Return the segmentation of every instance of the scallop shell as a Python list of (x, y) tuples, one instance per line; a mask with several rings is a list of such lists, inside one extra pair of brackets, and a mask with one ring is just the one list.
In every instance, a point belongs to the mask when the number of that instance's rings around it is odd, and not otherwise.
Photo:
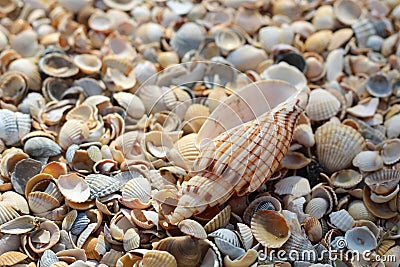
[(59, 189), (64, 196), (66, 198), (71, 201), (78, 203), (82, 203), (89, 199), (90, 194), (91, 190), (87, 181), (76, 174), (72, 173), (72, 174), (61, 175), (58, 179), (58, 183)]
[(289, 239), (290, 235), (290, 230), (289, 225), (285, 218), (279, 212), (267, 210), (261, 210), (256, 212), (251, 222), (251, 229), (255, 237), (263, 246), (273, 248), (279, 248)]
[(347, 209), (350, 215), (356, 220), (364, 220), (375, 221), (376, 219), (376, 217), (371, 213), (369, 211), (365, 205), (364, 205), (363, 201), (359, 200), (353, 200), (349, 205)]
[(67, 56), (60, 53), (51, 53), (44, 56), (40, 59), (38, 64), (41, 71), (50, 76), (64, 78), (73, 76), (79, 72), (79, 68), (75, 66), (71, 59)]
[(70, 146), (74, 144), (80, 144), (84, 142), (89, 136), (89, 129), (87, 125), (83, 122), (78, 120), (68, 120), (61, 128), (58, 140), (59, 145), (65, 150)]
[(321, 163), (329, 172), (333, 172), (345, 169), (350, 166), (353, 159), (356, 155), (362, 151), (365, 145), (364, 140), (360, 133), (355, 130), (351, 127), (345, 125), (332, 122), (328, 122), (317, 129), (315, 133), (316, 147), (316, 152), (318, 159)]
[(387, 194), (396, 188), (400, 180), (400, 172), (396, 170), (385, 169), (373, 173), (365, 177), (365, 182), (371, 189), (371, 190), (377, 194)]
[(307, 204), (305, 208), (305, 213), (317, 218), (318, 219), (322, 218), (326, 213), (329, 207), (329, 205), (328, 201), (323, 198), (317, 197), (319, 198), (312, 198)]
[(341, 22), (346, 25), (351, 25), (355, 23), (361, 17), (362, 13), (362, 8), (359, 4), (358, 2), (351, 0), (340, 0), (335, 2), (334, 7), (334, 13), (337, 19)]
[(182, 220), (178, 225), (178, 227), (181, 231), (183, 233), (187, 235), (191, 236), (195, 238), (201, 239), (205, 239), (207, 238), (207, 234), (202, 225), (195, 221), (190, 219), (184, 219), (186, 220)]
[(333, 173), (330, 179), (331, 182), (334, 187), (337, 187), (347, 189), (354, 187), (361, 182), (363, 178), (361, 174), (358, 172), (354, 170), (350, 169), (345, 169), (347, 170), (343, 170)]
[(399, 151), (400, 147), (400, 139), (392, 139), (384, 142), (381, 152), (381, 156), (384, 163), (389, 165), (392, 164), (393, 164), (400, 160), (400, 155)]
[(311, 191), (310, 185), (308, 180), (305, 178), (298, 176), (291, 176), (285, 178), (281, 180), (275, 184), (275, 190), (274, 192), (280, 195), (292, 195), (297, 197), (304, 196), (310, 193)]
[(354, 166), (359, 168), (361, 172), (362, 171), (368, 172), (372, 171), (376, 171), (382, 168), (383, 168), (383, 161), (381, 157), (377, 151), (363, 151), (361, 152), (355, 156), (352, 162)]
[(229, 222), (231, 215), (231, 206), (227, 205), (229, 206), (226, 207), (215, 216), (204, 226), (204, 230), (207, 232), (212, 232), (218, 229), (226, 226)]
[(320, 121), (329, 119), (337, 114), (340, 108), (340, 103), (338, 99), (333, 95), (329, 92), (323, 89), (316, 89), (312, 91), (311, 90), (309, 102), (306, 108), (306, 112), (309, 118), (313, 121)]
[(150, 206), (151, 190), (151, 184), (146, 178), (138, 178), (132, 179), (125, 184), (123, 186), (121, 190), (122, 196), (121, 203), (133, 209), (142, 209), (146, 208)]
[(23, 261), (28, 258), (28, 255), (25, 254), (17, 251), (10, 251), (6, 252), (1, 255), (0, 256), (0, 265), (5, 266), (13, 266)]
[(167, 266), (176, 267), (178, 266), (175, 257), (168, 252), (167, 251), (153, 250), (155, 251), (150, 251), (144, 254), (142, 262), (143, 266)]
[(59, 201), (54, 197), (46, 193), (38, 191), (33, 192), (29, 193), (28, 198), (27, 198), (30, 209), (33, 213), (38, 214), (46, 212), (54, 209), (60, 206), (61, 205)]
[(119, 190), (121, 186), (119, 181), (116, 178), (100, 174), (91, 174), (87, 176), (86, 177), (85, 181), (89, 184), (90, 190), (90, 199), (93, 199), (105, 196), (115, 192)]
[(28, 139), (25, 143), (24, 148), (25, 152), (34, 157), (50, 157), (58, 155), (62, 152), (61, 148), (57, 143), (50, 139), (45, 137), (36, 137)]
[(356, 227), (347, 231), (345, 234), (345, 238), (347, 243), (347, 247), (352, 250), (355, 251), (359, 251), (357, 252), (362, 253), (367, 250), (369, 251), (376, 248), (377, 246), (377, 241), (375, 235), (365, 226), (361, 226), (363, 227)]
[(348, 211), (343, 209), (338, 211), (337, 211), (329, 214), (330, 222), (336, 227), (345, 232), (353, 227), (355, 222), (353, 218), (348, 212)]

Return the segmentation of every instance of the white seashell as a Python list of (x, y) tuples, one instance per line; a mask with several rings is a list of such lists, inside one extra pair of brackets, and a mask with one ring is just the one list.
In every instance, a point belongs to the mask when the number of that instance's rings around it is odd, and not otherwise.
[(141, 177), (132, 179), (125, 184), (123, 186), (121, 190), (122, 196), (121, 203), (131, 208), (140, 209), (146, 208), (150, 205), (151, 191), (151, 185), (149, 181), (145, 178), (139, 178)]
[(175, 34), (172, 38), (170, 42), (172, 49), (178, 53), (181, 58), (188, 52), (191, 50), (196, 50), (204, 39), (205, 38), (204, 29), (196, 23), (188, 22), (183, 25)]
[(311, 191), (309, 181), (305, 178), (298, 176), (290, 176), (292, 177), (287, 177), (281, 180), (277, 183), (275, 185), (275, 190), (274, 192), (280, 195), (287, 195), (285, 194), (292, 195), (298, 197), (308, 195)]
[(6, 145), (10, 146), (20, 142), (21, 138), (30, 132), (31, 126), (31, 120), (29, 115), (18, 112), (15, 113), (7, 109), (0, 109), (0, 139), (2, 139)]
[(386, 120), (384, 124), (386, 128), (386, 134), (388, 138), (397, 138), (400, 134), (400, 126), (399, 128), (400, 122), (400, 114), (396, 115), (395, 115)]
[(363, 253), (368, 250), (369, 251), (373, 250), (377, 245), (377, 241), (375, 236), (366, 226), (362, 226), (360, 227), (356, 227), (347, 231), (345, 234), (345, 238), (347, 243), (347, 247), (352, 250), (354, 251), (358, 251), (359, 253)]
[(287, 24), (283, 24), (281, 28), (273, 26), (264, 27), (259, 30), (259, 37), (261, 44), (263, 47), (267, 52), (271, 52), (273, 47), (278, 44), (292, 44), (294, 34), (291, 27), (290, 28)]
[(19, 33), (11, 38), (10, 43), (11, 48), (15, 50), (17, 53), (26, 58), (35, 56), (35, 54), (39, 51), (38, 36), (36, 32), (32, 30), (26, 30)]
[(367, 171), (365, 172), (371, 171), (375, 171), (380, 169), (383, 168), (383, 161), (378, 151), (363, 151), (358, 154), (355, 157), (352, 162), (355, 167), (357, 167), (362, 171)]
[(344, 49), (340, 48), (338, 49), (332, 50), (328, 55), (326, 59), (326, 76), (328, 81), (334, 81), (343, 73), (344, 57)]
[(178, 229), (179, 228), (181, 232), (187, 235), (191, 236), (195, 238), (201, 239), (205, 239), (207, 238), (207, 234), (202, 225), (196, 221), (189, 219), (184, 219), (186, 220), (182, 220), (178, 225)]
[(360, 101), (357, 105), (347, 109), (347, 112), (352, 115), (358, 117), (364, 118), (368, 117), (372, 117), (376, 112), (379, 102), (379, 98), (370, 98)]
[(123, 246), (125, 251), (129, 251), (138, 248), (140, 244), (140, 237), (139, 235), (134, 228), (129, 228), (124, 235), (123, 240)]
[(340, 0), (335, 2), (334, 7), (334, 12), (337, 19), (344, 24), (349, 25), (351, 25), (356, 22), (361, 17), (362, 13), (362, 8), (359, 4), (358, 2), (351, 0)]
[(334, 212), (330, 213), (329, 215), (330, 221), (334, 226), (343, 231), (346, 231), (352, 228), (355, 222), (353, 218), (348, 212), (347, 210), (341, 209), (341, 210)]
[(261, 75), (264, 79), (269, 80), (281, 80), (289, 83), (295, 87), (299, 90), (301, 90), (305, 88), (307, 88), (307, 80), (303, 73), (302, 73), (295, 67), (290, 65), (285, 62), (279, 62), (281, 63), (277, 64), (271, 66), (264, 71), (263, 71)]
[(358, 172), (354, 170), (350, 169), (344, 169), (346, 170), (341, 170), (332, 174), (330, 180), (333, 186), (341, 188), (348, 189), (355, 187), (357, 184), (361, 182), (363, 178), (361, 174)]
[(327, 211), (329, 207), (329, 205), (328, 201), (323, 198), (317, 197), (319, 198), (312, 198), (307, 204), (305, 208), (305, 213), (311, 215), (309, 216), (315, 217), (318, 219), (322, 218), (325, 214)]
[(239, 236), (243, 245), (243, 247), (247, 250), (248, 250), (252, 247), (254, 239), (253, 235), (251, 231), (251, 230), (252, 229), (245, 224), (239, 223), (237, 224)]
[(90, 194), (90, 190), (89, 185), (86, 181), (86, 180), (80, 177), (76, 174), (68, 174), (64, 175), (60, 175), (58, 179), (58, 184), (60, 192), (64, 195), (65, 198), (77, 203), (81, 203), (84, 202), (89, 199)]
[(329, 119), (337, 114), (340, 108), (340, 103), (338, 99), (333, 95), (329, 92), (323, 89), (316, 89), (311, 91), (309, 101), (306, 110), (307, 116), (313, 121), (320, 121)]
[(259, 64), (263, 61), (267, 59), (267, 56), (264, 50), (259, 49), (249, 45), (245, 45), (231, 52), (226, 59), (231, 63), (240, 71), (251, 70), (255, 70)]
[(315, 27), (317, 30), (324, 29), (333, 29), (335, 23), (335, 19), (332, 6), (328, 5), (323, 5), (317, 9), (314, 15), (312, 22)]
[(381, 156), (384, 163), (389, 165), (392, 164), (393, 164), (400, 160), (400, 139), (392, 139), (385, 141), (381, 151)]

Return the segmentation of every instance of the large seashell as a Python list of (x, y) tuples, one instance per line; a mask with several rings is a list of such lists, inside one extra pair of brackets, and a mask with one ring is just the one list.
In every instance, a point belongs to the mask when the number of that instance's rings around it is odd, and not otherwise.
[(377, 244), (377, 241), (375, 236), (366, 226), (362, 226), (360, 227), (356, 227), (347, 231), (345, 234), (345, 239), (347, 243), (347, 247), (352, 250), (355, 251), (359, 251), (357, 252), (362, 253), (367, 250), (369, 251), (376, 248)]
[(318, 159), (329, 172), (335, 172), (346, 168), (350, 166), (354, 157), (363, 150), (365, 145), (364, 140), (360, 133), (351, 127), (345, 125), (332, 122), (328, 122), (317, 129), (315, 133), (316, 147), (316, 152)]
[(20, 142), (21, 138), (30, 132), (31, 126), (31, 120), (29, 115), (18, 112), (15, 113), (7, 109), (0, 109), (0, 137), (4, 142), (5, 144), (9, 146)]
[(292, 195), (297, 197), (304, 196), (310, 193), (311, 191), (310, 185), (308, 180), (305, 178), (298, 176), (290, 176), (292, 177), (287, 177), (281, 180), (277, 183), (275, 185), (275, 190), (274, 192), (280, 195)]
[(383, 168), (383, 161), (381, 157), (377, 151), (362, 151), (354, 157), (353, 162), (352, 160), (353, 165), (357, 167), (362, 171), (368, 172), (369, 171), (375, 171), (380, 169)]
[(29, 139), (25, 142), (24, 149), (25, 152), (34, 157), (50, 157), (55, 156), (61, 153), (62, 152), (61, 148), (57, 143), (50, 139), (45, 137), (35, 137)]
[(170, 44), (173, 50), (177, 52), (181, 58), (188, 52), (191, 50), (196, 50), (204, 39), (205, 37), (203, 28), (197, 24), (190, 22), (184, 24), (175, 34), (171, 39)]
[(343, 188), (345, 189), (349, 189), (355, 186), (362, 181), (362, 175), (358, 172), (354, 170), (348, 169), (344, 170), (343, 170), (333, 173), (330, 179), (331, 184), (335, 187)]
[(290, 229), (288, 223), (284, 217), (280, 213), (276, 211), (265, 210), (261, 210), (256, 212), (251, 222), (251, 229), (255, 237), (263, 246), (272, 248), (276, 248), (280, 247), (289, 239), (290, 235)]
[(209, 246), (208, 243), (203, 240), (198, 240), (188, 236), (182, 237), (169, 237), (162, 240), (158, 242), (153, 244), (153, 249), (157, 250), (166, 251), (173, 255), (177, 262), (178, 266), (187, 266), (189, 267), (196, 266), (200, 263), (207, 251)]
[(400, 180), (400, 172), (397, 170), (384, 169), (373, 173), (365, 177), (365, 182), (371, 189), (371, 190), (377, 194), (387, 194), (393, 190), (398, 184)]
[(151, 184), (147, 179), (139, 177), (139, 178), (132, 179), (125, 184), (123, 186), (121, 190), (122, 194), (122, 199), (119, 200), (123, 205), (127, 206), (133, 209), (142, 209), (146, 208), (150, 206), (151, 190)]
[(333, 95), (329, 92), (323, 89), (316, 89), (312, 91), (311, 90), (309, 102), (306, 108), (306, 112), (308, 117), (313, 121), (320, 121), (329, 119), (337, 114), (340, 108), (340, 103), (338, 99)]
[(358, 2), (351, 0), (340, 0), (335, 2), (334, 7), (334, 12), (337, 19), (341, 22), (346, 25), (351, 25), (355, 23), (361, 17), (362, 13), (362, 8), (359, 4)]
[(73, 76), (79, 72), (79, 68), (75, 66), (70, 58), (60, 53), (51, 53), (44, 56), (40, 59), (38, 64), (41, 71), (50, 76), (64, 78)]
[(119, 190), (121, 186), (120, 187), (120, 183), (116, 178), (100, 174), (91, 174), (87, 176), (86, 177), (85, 181), (89, 184), (90, 190), (90, 199), (93, 199), (105, 196), (115, 192)]
[(384, 142), (381, 152), (381, 156), (384, 163), (389, 165), (392, 164), (393, 164), (400, 160), (400, 155), (399, 151), (400, 147), (400, 139), (391, 139)]
[(14, 266), (28, 258), (28, 255), (25, 254), (17, 251), (9, 251), (7, 252), (6, 252), (1, 255), (0, 256), (0, 265), (5, 266)]
[(182, 220), (178, 225), (178, 227), (181, 231), (183, 233), (187, 235), (191, 236), (195, 238), (201, 239), (205, 239), (207, 238), (207, 234), (202, 225), (195, 221), (190, 219), (184, 219), (186, 220)]
[(355, 222), (351, 215), (345, 210), (343, 209), (338, 211), (330, 213), (329, 216), (331, 223), (338, 228), (343, 231), (346, 231), (352, 228)]
[(76, 174), (72, 173), (72, 174), (61, 175), (58, 179), (58, 184), (60, 192), (64, 195), (65, 198), (71, 201), (78, 203), (82, 203), (89, 199), (90, 194), (91, 190), (89, 187), (89, 185), (86, 181), (86, 180), (80, 177)]

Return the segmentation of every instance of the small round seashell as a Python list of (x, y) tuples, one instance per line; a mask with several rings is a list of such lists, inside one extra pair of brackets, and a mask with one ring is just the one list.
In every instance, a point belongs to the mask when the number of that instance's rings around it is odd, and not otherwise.
[(176, 267), (178, 266), (175, 257), (168, 252), (166, 251), (156, 250), (153, 250), (149, 251), (144, 254), (142, 262), (143, 266), (167, 266)]
[(336, 115), (340, 108), (340, 103), (338, 99), (333, 95), (329, 92), (323, 89), (316, 89), (311, 91), (309, 101), (306, 110), (307, 116), (313, 121), (317, 121), (326, 120)]
[(34, 192), (29, 193), (28, 198), (27, 198), (30, 209), (34, 214), (38, 214), (46, 212), (54, 209), (60, 206), (60, 202), (54, 197), (44, 192), (36, 191)]
[(274, 192), (280, 195), (292, 195), (297, 197), (304, 196), (310, 193), (311, 191), (310, 185), (308, 180), (305, 178), (298, 176), (292, 176), (284, 178), (277, 183), (275, 185), (275, 190)]
[(332, 6), (328, 5), (323, 5), (316, 10), (313, 18), (312, 21), (313, 24), (317, 30), (326, 29), (333, 29), (335, 23), (335, 19)]
[(73, 60), (74, 63), (83, 73), (88, 74), (92, 74), (97, 73), (100, 69), (102, 65), (102, 63), (100, 59), (95, 55), (87, 54), (79, 54), (81, 55), (76, 55)]
[(29, 81), (27, 76), (21, 72), (15, 71), (9, 71), (0, 76), (0, 85), (1, 99), (7, 103), (18, 104), (26, 94), (28, 87), (28, 83)]
[(358, 172), (354, 170), (350, 169), (345, 169), (347, 170), (343, 170), (333, 173), (330, 179), (330, 181), (334, 187), (337, 187), (347, 189), (354, 187), (362, 181), (362, 175)]
[(397, 170), (385, 169), (373, 173), (365, 177), (365, 182), (371, 189), (371, 190), (377, 194), (383, 194), (383, 195), (387, 194), (391, 192), (395, 189), (398, 184), (400, 180), (400, 172)]
[(348, 212), (347, 210), (341, 209), (341, 210), (334, 212), (333, 212), (329, 214), (330, 222), (336, 227), (343, 231), (346, 231), (352, 228), (355, 222), (353, 218)]
[(366, 220), (375, 221), (376, 219), (376, 217), (371, 213), (368, 210), (364, 204), (363, 201), (359, 200), (354, 200), (349, 204), (348, 209), (347, 209), (350, 215), (356, 220)]
[(227, 52), (234, 50), (238, 48), (242, 45), (243, 45), (245, 40), (243, 36), (238, 32), (234, 30), (230, 29), (226, 29), (218, 32), (215, 38), (215, 42), (216, 44), (222, 51)]
[(296, 127), (293, 136), (293, 140), (294, 140), (300, 144), (301, 144), (307, 147), (313, 147), (315, 143), (315, 139), (314, 136), (313, 131), (310, 125), (306, 124), (301, 124), (297, 126)]
[(356, 227), (347, 231), (345, 234), (346, 243), (348, 248), (354, 251), (359, 251), (357, 252), (362, 253), (367, 250), (369, 251), (376, 248), (377, 244), (377, 241), (375, 236), (366, 226), (362, 226), (360, 227)]
[(276, 62), (278, 63), (283, 61), (297, 68), (302, 72), (306, 72), (307, 68), (307, 66), (306, 59), (300, 53), (294, 52), (286, 52), (288, 53), (278, 54), (276, 57)]
[(194, 132), (198, 132), (210, 113), (209, 108), (203, 105), (199, 104), (192, 104), (187, 110), (184, 117), (185, 121), (190, 125), (188, 125), (192, 130)]
[(35, 56), (35, 54), (39, 52), (38, 36), (36, 32), (32, 30), (28, 29), (21, 32), (13, 36), (10, 41), (10, 45), (12, 49), (13, 49), (19, 54), (23, 57), (27, 57), (26, 58)]
[(260, 63), (267, 59), (267, 56), (264, 50), (256, 48), (257, 47), (251, 46), (246, 44), (231, 52), (226, 59), (232, 64), (240, 71), (253, 70), (255, 70)]
[(207, 238), (207, 234), (202, 225), (195, 221), (190, 219), (184, 219), (186, 220), (182, 220), (178, 225), (178, 227), (181, 231), (183, 233), (187, 235), (191, 236), (195, 238), (201, 239), (205, 239)]
[(104, 13), (100, 12), (96, 12), (91, 15), (88, 21), (88, 26), (93, 30), (103, 33), (109, 33), (112, 29), (113, 25), (111, 19)]
[(89, 199), (90, 194), (90, 190), (89, 185), (86, 181), (86, 180), (80, 177), (76, 174), (68, 174), (64, 175), (61, 175), (58, 179), (58, 185), (61, 192), (64, 196), (66, 198), (74, 202), (78, 203), (82, 203)]
[(342, 46), (347, 42), (348, 42), (353, 35), (353, 30), (348, 28), (344, 28), (338, 30), (333, 33), (331, 41), (328, 47), (329, 52), (330, 51), (338, 48)]
[(317, 218), (310, 216), (312, 217), (307, 217), (303, 222), (302, 224), (305, 231), (310, 241), (314, 243), (317, 242), (318, 242), (322, 239), (323, 233), (322, 227), (321, 224)]
[(183, 25), (175, 34), (172, 38), (170, 42), (172, 49), (178, 53), (181, 58), (190, 50), (196, 50), (204, 39), (205, 37), (203, 28), (197, 24), (189, 22)]
[(351, 0), (340, 0), (335, 2), (334, 7), (334, 12), (337, 19), (344, 24), (349, 25), (351, 25), (356, 22), (361, 17), (362, 13), (362, 8), (359, 4), (358, 2)]
[(290, 65), (285, 62), (280, 62), (279, 64), (275, 64), (271, 66), (264, 71), (263, 71), (261, 75), (264, 79), (269, 80), (281, 80), (289, 83), (295, 87), (299, 90), (303, 90), (307, 85), (307, 80), (304, 74), (301, 72), (295, 67)]
[(400, 122), (400, 114), (396, 115), (395, 115), (386, 120), (384, 124), (386, 128), (386, 134), (388, 138), (397, 138), (400, 134), (400, 129), (398, 126)]
[[(54, 222), (50, 221), (45, 221), (41, 223), (40, 224), (37, 230), (31, 233), (30, 234), (28, 238), (28, 243), (30, 248), (36, 253), (41, 253), (53, 247), (59, 241), (60, 237), (60, 230), (58, 226)], [(41, 239), (41, 235), (45, 235), (46, 237), (46, 232), (47, 233), (51, 234), (49, 236), (44, 238), (45, 239), (49, 239), (44, 241)]]
[(328, 46), (331, 40), (332, 36), (332, 31), (328, 30), (321, 30), (314, 33), (306, 40), (305, 45), (305, 50), (311, 52), (322, 53)]
[(25, 152), (34, 157), (50, 157), (58, 155), (62, 152), (61, 148), (57, 143), (50, 139), (45, 137), (34, 137), (29, 139), (25, 142), (24, 149)]
[(390, 165), (395, 163), (400, 160), (400, 139), (392, 139), (385, 141), (383, 146), (381, 150), (381, 155), (384, 163)]
[(379, 169), (383, 168), (383, 161), (378, 151), (363, 151), (361, 152), (355, 156), (352, 162), (354, 166), (359, 168), (361, 172), (362, 171), (368, 172), (373, 171), (379, 170)]
[(312, 198), (307, 204), (305, 208), (305, 213), (317, 218), (318, 219), (322, 218), (326, 213), (328, 209), (329, 205), (328, 201), (323, 198), (318, 197), (316, 198)]
[(45, 55), (40, 59), (38, 64), (41, 71), (50, 76), (64, 78), (73, 76), (79, 72), (79, 68), (75, 66), (71, 59), (67, 56), (63, 54), (59, 53), (50, 53)]
[(280, 247), (289, 239), (290, 235), (290, 229), (288, 223), (284, 217), (280, 213), (276, 211), (266, 210), (258, 210), (255, 214), (251, 221), (251, 229), (255, 237), (263, 246), (272, 248), (276, 248)]

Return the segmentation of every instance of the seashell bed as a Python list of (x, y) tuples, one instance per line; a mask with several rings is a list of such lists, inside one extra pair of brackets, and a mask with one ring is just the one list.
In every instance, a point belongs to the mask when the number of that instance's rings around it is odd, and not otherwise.
[(400, 259), (400, 0), (340, 0), (318, 1), (294, 0), (208, 0), (202, 1), (166, 0), (0, 0), (0, 266), (57, 267), (66, 266), (169, 267), (344, 266), (399, 267)]

